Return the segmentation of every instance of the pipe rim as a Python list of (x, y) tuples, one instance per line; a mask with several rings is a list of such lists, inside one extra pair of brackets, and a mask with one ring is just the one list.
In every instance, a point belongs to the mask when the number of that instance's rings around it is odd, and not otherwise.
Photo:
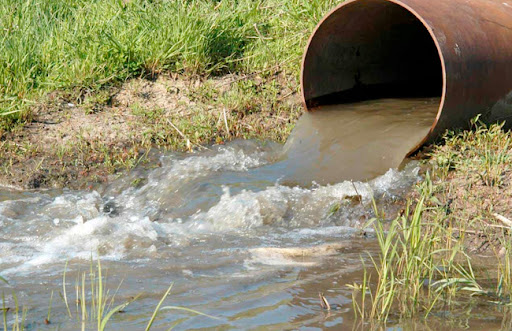
[[(383, 1), (392, 3), (402, 7), (415, 16), (424, 26), (430, 35), (437, 49), (441, 64), (443, 85), (442, 83), (442, 93), (437, 114), (427, 134), (420, 143), (419, 143), (408, 152), (407, 156), (412, 154), (428, 141), (440, 118), (445, 102), (447, 87), (447, 80), (445, 60), (442, 51), (442, 49), (438, 40), (434, 33), (433, 29), (423, 17), (415, 10), (406, 4), (398, 0), (381, 0)], [(320, 27), (332, 14), (346, 6), (358, 2), (365, 1), (363, 0), (347, 0), (330, 10), (320, 21), (315, 27), (308, 40), (301, 63), (301, 73), (300, 77), (301, 95), (301, 100), (303, 107), (306, 111), (309, 111), (306, 101), (304, 89), (304, 67), (310, 45)]]

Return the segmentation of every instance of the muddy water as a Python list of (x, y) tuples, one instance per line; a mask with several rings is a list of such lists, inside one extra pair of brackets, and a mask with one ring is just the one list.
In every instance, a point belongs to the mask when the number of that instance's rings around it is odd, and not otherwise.
[(367, 101), (353, 104), (332, 105), (320, 107), (302, 116), (285, 146), (288, 167), (284, 181), (305, 185), (314, 181), (321, 185), (337, 183), (341, 180), (368, 180), (384, 173), (391, 168), (397, 168), (412, 149), (417, 146), (428, 133), (439, 108), (439, 98), (417, 98), (413, 99), (384, 99)]
[[(396, 204), (419, 178), (417, 164), (409, 163), (400, 171), (391, 168), (370, 181), (340, 181), (332, 185), (309, 185), (305, 188), (282, 184), (287, 173), (285, 154), (293, 159), (297, 152), (292, 141), (284, 152), (282, 145), (249, 141), (236, 141), (225, 146), (217, 146), (196, 154), (169, 154), (160, 156), (154, 168), (137, 169), (112, 181), (109, 185), (89, 191), (54, 190), (40, 191), (17, 191), (0, 188), (0, 275), (10, 281), (8, 285), (1, 283), (0, 289), (8, 294), (14, 291), (22, 304), (28, 308), (28, 329), (74, 330), (81, 327), (77, 317), (75, 285), (80, 272), (89, 271), (89, 258), (101, 258), (111, 293), (118, 287), (116, 302), (121, 303), (138, 294), (143, 294), (120, 314), (116, 314), (109, 323), (111, 330), (140, 330), (145, 328), (153, 310), (170, 283), (174, 282), (173, 291), (164, 304), (192, 308), (217, 317), (213, 319), (181, 311), (165, 311), (156, 321), (154, 330), (165, 330), (175, 323), (180, 323), (176, 329), (266, 329), (273, 330), (309, 328), (334, 329), (353, 328), (353, 316), (350, 290), (345, 286), (361, 279), (361, 258), (367, 259), (366, 251), (375, 252), (376, 248), (371, 231), (362, 227), (371, 216), (372, 197), (390, 214), (396, 213)], [(66, 287), (73, 317), (69, 318), (59, 293), (62, 289), (62, 272), (68, 260)], [(318, 292), (322, 292), (336, 309), (327, 313), (320, 308)], [(54, 291), (51, 326), (44, 325), (51, 291)], [(486, 314), (488, 326), (496, 324), (498, 319)], [(14, 300), (8, 295), (5, 303), (12, 308)], [(87, 329), (94, 329), (94, 323), (90, 323)], [(302, 134), (294, 133), (295, 140)]]

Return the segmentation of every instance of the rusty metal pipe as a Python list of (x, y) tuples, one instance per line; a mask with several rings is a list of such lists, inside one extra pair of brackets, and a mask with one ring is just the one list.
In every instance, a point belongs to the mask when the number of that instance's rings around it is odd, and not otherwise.
[(479, 113), (486, 122), (506, 120), (512, 117), (512, 1), (508, 0), (352, 0), (343, 3), (335, 8), (318, 24), (309, 41), (302, 63), (301, 84), (304, 105), (309, 112), (321, 104), (350, 102), (385, 97), (400, 97), (435, 96), (440, 97), (440, 106), (429, 133), (414, 151), (427, 141), (431, 141), (450, 128), (468, 128), (471, 119)]

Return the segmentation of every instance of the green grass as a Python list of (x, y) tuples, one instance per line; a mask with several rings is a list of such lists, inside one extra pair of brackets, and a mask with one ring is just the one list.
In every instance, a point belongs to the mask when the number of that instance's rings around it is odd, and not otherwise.
[[(301, 110), (297, 95), (300, 62), (305, 45), (314, 27), (323, 15), (342, 0), (289, 1), (267, 0), (29, 0), (7, 0), (0, 2), (0, 180), (5, 184), (28, 188), (69, 186), (80, 188), (104, 181), (111, 174), (131, 168), (146, 161), (145, 151), (152, 149), (188, 150), (237, 138), (254, 138), (284, 142)], [(45, 130), (70, 118), (76, 123), (117, 111), (116, 95), (134, 82), (149, 82), (159, 76), (170, 85), (175, 77), (187, 86), (178, 90), (172, 85), (167, 92), (192, 101), (197, 105), (186, 104), (187, 111), (173, 113), (181, 104), (171, 104), (165, 108), (131, 103), (123, 115), (128, 127), (126, 137), (109, 140), (99, 131), (88, 137), (70, 128), (61, 134), (70, 138), (44, 143)], [(35, 130), (26, 131), (23, 126), (31, 121)]]
[(510, 132), (503, 130), (504, 123), (489, 125), (479, 121), (479, 116), (472, 121), (474, 129), (460, 132), (448, 132), (445, 138), (446, 144), (437, 146), (432, 154), (434, 163), (441, 171), (441, 175), (446, 178), (450, 171), (454, 171), (459, 174), (468, 178), (468, 183), (475, 184), (482, 184), (486, 186), (497, 187), (503, 186), (505, 179), (505, 175), (510, 172), (511, 158), (510, 147), (512, 143), (512, 138)]
[[(116, 304), (116, 296), (121, 286), (122, 282), (113, 290), (109, 288), (105, 272), (99, 259), (95, 262), (91, 259), (88, 272), (80, 272), (76, 274), (74, 297), (75, 309), (71, 307), (67, 296), (72, 297), (73, 293), (69, 294), (66, 286), (67, 268), (67, 262), (64, 267), (62, 282), (61, 303), (60, 308), (64, 308), (64, 314), (52, 317), (52, 306), (55, 292), (51, 290), (47, 315), (43, 322), (47, 325), (57, 325), (59, 329), (61, 323), (73, 324), (76, 329), (104, 331), (109, 330), (108, 323), (115, 314), (122, 313), (132, 303), (140, 297), (142, 293), (120, 304)], [(26, 330), (27, 318), (35, 318), (28, 315), (28, 307), (21, 306), (21, 317), (20, 313), (20, 304), (14, 291), (11, 295), (12, 307), (7, 306), (6, 295), (2, 292), (2, 320), (3, 330), (21, 331)], [(218, 318), (189, 308), (177, 306), (162, 306), (173, 288), (171, 284), (153, 311), (145, 329), (147, 331), (151, 330), (157, 316), (165, 311), (172, 310), (185, 311), (194, 315), (199, 315), (214, 319)], [(37, 323), (30, 321), (32, 326)], [(178, 326), (179, 322), (170, 327)]]
[(152, 77), (164, 72), (182, 73), (192, 75), (220, 75), (231, 72), (242, 74), (268, 70), (283, 71), (297, 74), (303, 48), (312, 29), (326, 11), (340, 1), (332, 0), (299, 1), (257, 0), (220, 1), (204, 0), (7, 0), (0, 2), (0, 114), (4, 115), (2, 121), (4, 128), (10, 128), (16, 122), (25, 118), (30, 113), (19, 113), (28, 109), (47, 93), (56, 90), (68, 90), (79, 101), (88, 93), (133, 77)]
[[(374, 227), (380, 249), (379, 255), (375, 258), (371, 257), (372, 265), (366, 266), (363, 278), (360, 283), (350, 285), (354, 292), (353, 297), (354, 312), (363, 322), (374, 326), (379, 324), (394, 323), (415, 318), (426, 319), (432, 314), (437, 315), (452, 311), (471, 298), (476, 296), (481, 297), (476, 304), (482, 306), (489, 305), (508, 306), (510, 302), (510, 275), (506, 275), (511, 261), (511, 256), (508, 247), (504, 259), (497, 254), (493, 257), (498, 264), (498, 276), (475, 272), (471, 256), (467, 254), (462, 240), (457, 240), (453, 229), (444, 227), (443, 219), (427, 219), (424, 214), (427, 210), (436, 208), (431, 190), (429, 178), (421, 186), (421, 196), (413, 208), (409, 204), (402, 214), (388, 224), (380, 218), (374, 220)], [(503, 240), (510, 241), (510, 235), (504, 233)]]
[[(376, 217), (372, 222), (380, 248), (378, 256), (371, 256), (371, 265), (366, 266), (363, 278), (360, 282), (352, 284), (354, 311), (357, 317), (368, 325), (377, 326), (388, 323), (396, 323), (413, 319), (425, 320), (432, 316), (458, 316), (455, 312), (463, 306), (469, 311), (476, 309), (499, 312), (506, 319), (512, 300), (512, 227), (497, 221), (496, 215), (507, 215), (509, 208), (509, 191), (511, 186), (510, 161), (512, 134), (503, 130), (503, 124), (486, 125), (479, 122), (477, 117), (472, 131), (450, 132), (446, 134), (444, 143), (433, 147), (430, 161), (431, 171), (418, 186), (417, 192), (397, 218), (389, 222), (376, 210)], [(485, 265), (475, 261), (475, 253), (485, 256)]]

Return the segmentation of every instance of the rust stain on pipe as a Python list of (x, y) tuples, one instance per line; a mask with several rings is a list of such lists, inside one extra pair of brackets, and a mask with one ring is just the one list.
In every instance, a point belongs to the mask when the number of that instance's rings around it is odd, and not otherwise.
[(309, 41), (302, 63), (301, 84), (304, 105), (309, 112), (321, 104), (350, 102), (385, 97), (401, 97), (434, 96), (441, 97), (438, 113), (427, 136), (412, 152), (428, 141), (433, 140), (449, 128), (468, 128), (471, 118), (481, 113), (484, 120), (488, 122), (507, 120), (512, 123), (512, 1), (508, 0), (351, 0), (343, 3), (335, 8), (318, 24)]

